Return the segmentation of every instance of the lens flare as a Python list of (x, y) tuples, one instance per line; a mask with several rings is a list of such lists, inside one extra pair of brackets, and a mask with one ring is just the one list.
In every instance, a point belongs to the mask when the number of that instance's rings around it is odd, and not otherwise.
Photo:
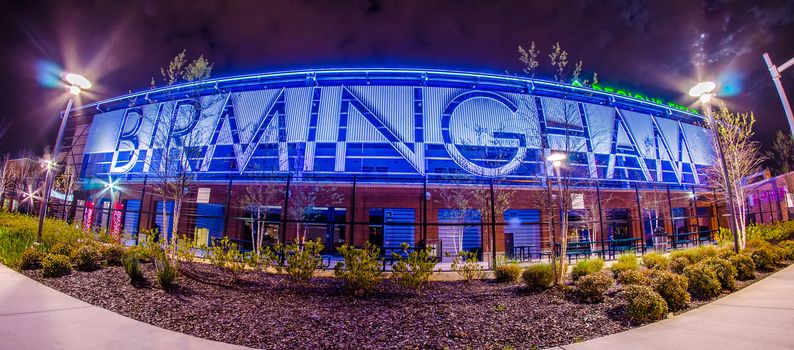
[(55, 88), (61, 86), (62, 84), (60, 77), (64, 70), (57, 64), (51, 61), (45, 60), (40, 60), (36, 62), (37, 81), (40, 85), (44, 87), (51, 88)]
[(743, 76), (741, 73), (734, 71), (726, 71), (718, 76), (717, 80), (719, 88), (717, 95), (724, 97), (737, 96), (742, 90), (742, 84)]

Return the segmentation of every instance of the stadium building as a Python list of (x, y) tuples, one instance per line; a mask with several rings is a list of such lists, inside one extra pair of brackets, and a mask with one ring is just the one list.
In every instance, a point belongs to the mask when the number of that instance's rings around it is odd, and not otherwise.
[[(206, 245), (225, 234), (245, 247), (318, 238), (331, 256), (339, 245), (370, 242), (389, 252), (407, 242), (411, 247), (430, 246), (441, 258), (468, 249), (488, 258), (503, 255), (517, 260), (538, 259), (551, 249), (549, 232), (558, 232), (562, 216), (558, 203), (570, 208), (567, 215), (570, 252), (613, 254), (626, 249), (644, 250), (651, 245), (654, 232), (666, 235), (670, 245), (688, 245), (713, 239), (713, 231), (727, 224), (706, 182), (706, 170), (715, 158), (711, 135), (698, 111), (635, 93), (601, 86), (584, 87), (518, 77), (460, 72), (401, 69), (346, 69), (299, 71), (236, 76), (148, 90), (82, 106), (70, 115), (66, 155), (79, 180), (62, 198), (75, 199), (52, 203), (50, 212), (77, 221), (85, 227), (132, 235), (153, 227), (170, 235), (177, 214), (176, 232)], [(565, 157), (554, 165), (548, 157)]]

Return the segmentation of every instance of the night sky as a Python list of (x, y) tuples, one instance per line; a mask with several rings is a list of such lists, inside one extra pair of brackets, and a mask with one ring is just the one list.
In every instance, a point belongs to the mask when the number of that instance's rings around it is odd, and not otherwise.
[[(794, 1), (786, 1), (580, 1), (367, 1), (317, 0), (291, 1), (131, 1), (6, 1), (0, 3), (0, 49), (4, 55), (0, 63), (0, 117), (12, 122), (11, 130), (0, 142), (0, 152), (15, 152), (26, 147), (40, 153), (43, 145), (53, 143), (58, 113), (66, 104), (66, 94), (62, 88), (51, 88), (37, 77), (42, 68), (55, 63), (67, 70), (82, 73), (94, 82), (96, 88), (83, 101), (107, 98), (148, 87), (150, 79), (183, 48), (191, 58), (202, 54), (215, 63), (214, 76), (306, 68), (337, 67), (394, 67), (439, 68), (498, 73), (521, 73), (516, 47), (535, 41), (541, 50), (542, 65), (547, 63), (549, 48), (558, 40), (573, 59), (582, 59), (587, 75), (597, 72), (602, 84), (629, 89), (688, 105), (693, 101), (685, 93), (698, 79), (719, 81), (721, 99), (736, 111), (754, 110), (758, 120), (757, 139), (770, 145), (776, 131), (789, 129), (782, 107), (760, 54), (767, 51), (778, 65), (794, 56)], [(794, 68), (783, 73), (783, 81), (790, 95), (794, 98)], [(539, 74), (550, 79), (550, 70)]]

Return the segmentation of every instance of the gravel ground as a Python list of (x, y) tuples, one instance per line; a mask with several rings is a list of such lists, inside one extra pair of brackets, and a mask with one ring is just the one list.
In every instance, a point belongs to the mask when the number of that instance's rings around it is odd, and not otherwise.
[[(183, 264), (184, 272), (178, 281), (178, 289), (168, 294), (155, 285), (153, 264), (142, 264), (148, 284), (138, 288), (132, 287), (121, 267), (109, 267), (93, 272), (75, 272), (68, 276), (54, 279), (42, 279), (40, 271), (25, 271), (27, 275), (44, 284), (87, 302), (135, 319), (168, 329), (208, 339), (266, 349), (414, 349), (471, 348), (475, 349), (540, 348), (572, 343), (626, 330), (635, 326), (624, 316), (623, 305), (615, 286), (602, 304), (581, 304), (570, 293), (557, 289), (531, 294), (518, 285), (504, 285), (487, 282), (433, 282), (420, 294), (403, 291), (386, 280), (378, 293), (364, 297), (350, 297), (339, 280), (331, 278), (316, 278), (304, 285), (285, 276), (248, 272), (236, 283), (231, 283), (228, 277), (212, 266), (201, 264)], [(690, 307), (696, 307), (708, 302), (694, 300)], [(738, 282), (740, 289), (754, 281)], [(769, 274), (758, 274), (757, 280)]]

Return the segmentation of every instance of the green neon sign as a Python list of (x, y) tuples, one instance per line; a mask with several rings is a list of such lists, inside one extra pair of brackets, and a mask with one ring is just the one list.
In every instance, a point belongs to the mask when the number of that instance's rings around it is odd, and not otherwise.
[[(701, 114), (698, 110), (677, 104), (673, 102), (665, 101), (661, 98), (653, 97), (640, 93), (629, 91), (629, 90), (611, 87), (598, 84), (593, 84), (589, 87), (597, 91), (602, 91), (640, 100), (675, 109), (695, 114)], [(582, 87), (582, 84), (575, 80), (572, 84), (574, 86)]]

